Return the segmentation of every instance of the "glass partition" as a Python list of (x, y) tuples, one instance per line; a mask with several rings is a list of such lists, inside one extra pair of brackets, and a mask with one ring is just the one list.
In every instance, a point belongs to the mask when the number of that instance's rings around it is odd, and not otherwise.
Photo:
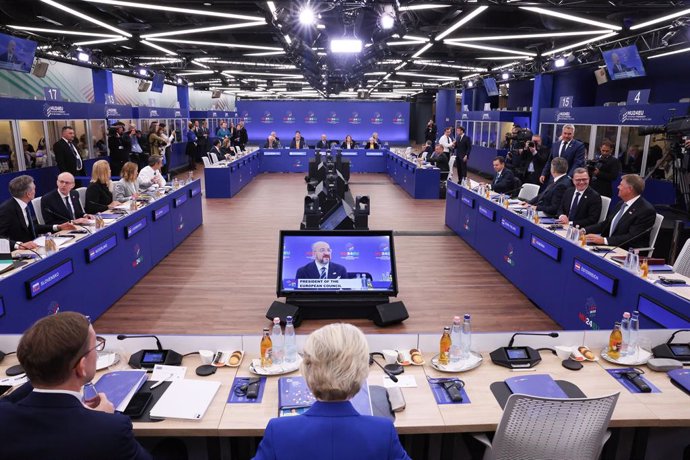
[(19, 167), (16, 155), (15, 143), (13, 133), (13, 125), (11, 121), (0, 121), (0, 173), (5, 173), (18, 171)]
[(106, 121), (102, 120), (90, 120), (90, 134), (92, 141), (90, 144), (84, 141), (86, 139), (80, 139), (79, 144), (78, 143), (80, 152), (86, 152), (87, 158), (94, 158), (107, 156), (107, 134)]
[(489, 132), (488, 133), (488, 148), (500, 148), (498, 137), (498, 128), (499, 122), (489, 122), (488, 125)]
[(555, 142), (556, 135), (555, 130), (555, 124), (549, 123), (540, 123), (539, 133), (534, 133), (540, 135), (542, 139), (542, 145), (549, 147)]
[(22, 142), (22, 147), (26, 160), (26, 169), (39, 168), (49, 166), (45, 148), (45, 127), (43, 121), (34, 121), (22, 120), (18, 122), (19, 132)]
[[(596, 130), (595, 139), (594, 154), (594, 158), (598, 158), (599, 154), (599, 148), (601, 144), (605, 139), (610, 141), (616, 145), (619, 130), (620, 126), (597, 126)], [(617, 152), (617, 144), (614, 149), (614, 152)]]

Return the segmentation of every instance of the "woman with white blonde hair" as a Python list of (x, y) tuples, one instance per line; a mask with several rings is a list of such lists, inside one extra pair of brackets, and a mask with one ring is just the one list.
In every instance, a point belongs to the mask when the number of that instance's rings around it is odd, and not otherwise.
[(273, 419), (269, 422), (254, 460), (273, 459), (277, 460), (318, 459), (399, 460), (410, 460), (402, 446), (392, 422), (386, 418), (360, 415), (349, 401), (359, 392), (368, 375), (369, 365), (369, 348), (363, 333), (357, 328), (349, 324), (338, 323), (325, 326), (310, 334), (304, 346), (301, 370), (309, 388), (317, 400), (312, 407), (300, 416)]

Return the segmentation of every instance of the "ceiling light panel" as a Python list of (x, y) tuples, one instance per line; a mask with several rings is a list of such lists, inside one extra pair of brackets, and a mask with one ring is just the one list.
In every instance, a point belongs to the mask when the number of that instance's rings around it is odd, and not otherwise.
[(206, 8), (182, 8), (170, 6), (167, 4), (140, 2), (135, 2), (115, 0), (83, 0), (87, 2), (132, 8), (147, 9), (160, 11), (168, 13), (171, 12), (187, 15), (197, 15), (210, 16), (218, 18), (222, 18), (239, 19), (251, 21), (265, 21), (263, 17), (257, 16), (243, 15), (210, 10)]
[(251, 22), (247, 22), (217, 26), (204, 27), (191, 29), (187, 29), (172, 31), (150, 34), (140, 36), (145, 39), (169, 36), (174, 36), (199, 33), (233, 29), (250, 27), (263, 26), (265, 25), (265, 21), (253, 21)]
[(538, 55), (536, 53), (528, 52), (505, 48), (499, 47), (482, 45), (476, 44), (455, 42), (451, 42), (444, 40), (444, 43), (449, 45), (476, 49), (506, 53), (516, 55), (514, 54), (526, 56), (536, 57)]
[(488, 8), (488, 6), (480, 6), (468, 14), (464, 16), (458, 21), (443, 32), (434, 38), (436, 41), (441, 40), (480, 14)]
[(622, 27), (614, 24), (602, 22), (565, 13), (558, 11), (535, 7), (521, 6), (520, 8), (525, 10), (566, 20), (590, 25), (606, 29), (617, 30), (622, 30)]
[(53, 0), (39, 0), (42, 2), (49, 5), (68, 13), (90, 22), (97, 25), (115, 32), (121, 35), (121, 36), (132, 37), (132, 35), (126, 32), (108, 24), (95, 18), (89, 16), (57, 2)]
[(7, 27), (23, 31), (34, 32), (39, 32), (55, 34), (66, 35), (74, 35), (91, 37), (114, 38), (118, 38), (122, 36), (119, 35), (99, 33), (79, 31), (52, 29), (41, 28), (24, 26), (12, 25), (8, 25)]

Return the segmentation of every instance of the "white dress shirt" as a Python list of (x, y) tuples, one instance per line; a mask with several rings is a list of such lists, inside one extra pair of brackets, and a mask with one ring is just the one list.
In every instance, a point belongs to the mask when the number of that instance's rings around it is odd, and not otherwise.
[(452, 145), (453, 141), (450, 136), (446, 136), (445, 134), (439, 138), (439, 144), (442, 145), (445, 153), (449, 153), (450, 149)]
[(140, 190), (146, 190), (155, 184), (161, 187), (165, 185), (165, 180), (161, 175), (159, 170), (155, 170), (150, 166), (145, 166), (139, 173), (138, 178), (138, 182)]

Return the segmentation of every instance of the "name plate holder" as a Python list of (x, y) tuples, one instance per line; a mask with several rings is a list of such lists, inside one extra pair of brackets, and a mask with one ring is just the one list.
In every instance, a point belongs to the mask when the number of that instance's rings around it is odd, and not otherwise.
[(610, 276), (576, 258), (573, 260), (573, 272), (584, 279), (611, 295), (615, 295), (618, 283), (618, 279)]
[(289, 156), (306, 156), (307, 154), (307, 152), (305, 151), (290, 151), (289, 154)]
[(179, 208), (182, 205), (187, 201), (188, 195), (186, 194), (184, 194), (180, 196), (175, 198), (174, 200), (174, 204), (175, 208)]
[(147, 224), (147, 219), (144, 217), (133, 224), (125, 227), (125, 235), (128, 240), (130, 238), (145, 228)]
[(522, 233), (523, 227), (514, 223), (510, 220), (504, 217), (500, 219), (501, 227), (518, 238), (522, 238)]
[(491, 221), (495, 221), (495, 211), (485, 207), (479, 204), (478, 209), (480, 214), (484, 217)]
[(114, 233), (108, 237), (102, 240), (98, 243), (86, 249), (86, 259), (87, 263), (91, 263), (117, 246), (117, 237)]
[(263, 155), (266, 156), (281, 156), (281, 151), (263, 151)]
[(32, 299), (63, 280), (68, 277), (73, 273), (73, 264), (72, 259), (67, 259), (54, 266), (40, 275), (31, 279), (26, 282), (27, 294), (29, 299)]
[(461, 198), (462, 203), (467, 206), (471, 208), (474, 208), (474, 199), (471, 198), (463, 195)]
[(530, 245), (537, 250), (542, 253), (554, 260), (559, 262), (561, 257), (561, 248), (550, 243), (541, 238), (536, 235), (532, 234), (530, 241)]
[(192, 188), (190, 191), (190, 197), (194, 197), (200, 194), (201, 190), (200, 186), (199, 186)]
[(170, 205), (168, 204), (164, 204), (166, 205), (162, 206), (157, 209), (153, 211), (153, 220), (156, 221), (158, 220), (169, 213), (170, 209)]

